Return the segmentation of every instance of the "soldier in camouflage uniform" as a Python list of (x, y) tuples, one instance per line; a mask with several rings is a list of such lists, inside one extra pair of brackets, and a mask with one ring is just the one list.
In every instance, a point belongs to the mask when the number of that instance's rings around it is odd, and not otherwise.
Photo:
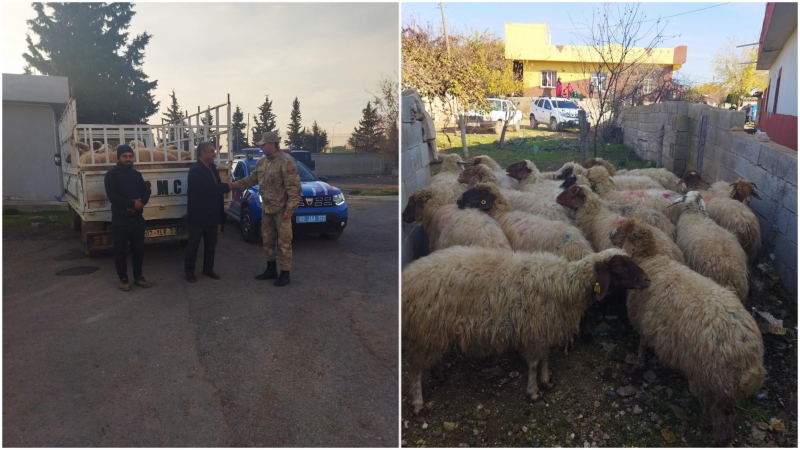
[[(266, 155), (256, 163), (256, 169), (247, 177), (233, 183), (235, 188), (244, 190), (258, 183), (262, 204), (262, 220), (261, 229), (264, 249), (267, 259), (267, 269), (255, 278), (261, 280), (277, 278), (275, 285), (282, 286), (289, 284), (292, 258), (292, 227), (291, 218), (301, 199), (302, 192), (300, 179), (294, 158), (279, 150), (280, 139), (276, 132), (267, 132), (262, 135), (261, 140), (257, 143)], [(278, 276), (276, 264), (276, 240), (281, 271)]]

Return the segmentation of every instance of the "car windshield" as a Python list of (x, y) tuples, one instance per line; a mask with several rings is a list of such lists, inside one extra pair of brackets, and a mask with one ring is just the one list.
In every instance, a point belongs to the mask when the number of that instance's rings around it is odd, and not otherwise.
[(578, 107), (574, 102), (568, 101), (556, 101), (555, 103), (557, 104), (557, 108), (562, 109), (578, 109)]
[[(301, 182), (305, 182), (318, 181), (318, 179), (302, 162), (296, 161), (297, 165), (297, 169), (300, 177)], [(258, 159), (255, 159), (248, 161), (248, 173), (251, 173), (255, 170)]]

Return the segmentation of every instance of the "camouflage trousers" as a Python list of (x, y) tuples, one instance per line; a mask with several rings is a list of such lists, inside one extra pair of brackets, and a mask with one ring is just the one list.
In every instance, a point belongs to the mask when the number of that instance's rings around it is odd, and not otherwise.
[(277, 214), (263, 214), (261, 228), (263, 247), (267, 261), (273, 261), (280, 260), (280, 270), (287, 271), (291, 271), (292, 255), (292, 250), (291, 243), (293, 235), (292, 230), (291, 218), (287, 220), (283, 220), (283, 213)]

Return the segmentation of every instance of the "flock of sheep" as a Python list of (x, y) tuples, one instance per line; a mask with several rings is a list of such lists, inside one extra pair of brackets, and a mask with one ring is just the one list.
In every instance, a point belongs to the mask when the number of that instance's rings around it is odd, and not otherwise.
[[(98, 141), (93, 141), (91, 150), (88, 144), (81, 142), (73, 142), (74, 146), (78, 152), (80, 165), (92, 164), (92, 160), (96, 164), (117, 164), (116, 146), (112, 146), (108, 144), (103, 144)], [(148, 148), (141, 140), (132, 140), (128, 143), (138, 155), (138, 162), (144, 163), (149, 162), (178, 161), (179, 155), (177, 147), (173, 145), (166, 146), (166, 152), (161, 142), (154, 148)], [(190, 151), (181, 151), (180, 154), (181, 161), (189, 161), (192, 159)], [(72, 162), (72, 151), (67, 156), (65, 160), (68, 164)]]
[(421, 383), (422, 371), (440, 364), (442, 355), (451, 348), (477, 355), (516, 349), (529, 364), (527, 394), (533, 402), (540, 398), (539, 387), (552, 387), (547, 360), (552, 347), (567, 347), (591, 303), (604, 299), (611, 290), (627, 290), (627, 315), (640, 336), (637, 368), (644, 366), (646, 348), (651, 347), (663, 365), (682, 371), (692, 392), (710, 414), (713, 426), (712, 446), (731, 443), (737, 402), (757, 392), (765, 376), (762, 335), (744, 305), (748, 291), (748, 267), (761, 246), (759, 223), (749, 204), (757, 186), (746, 180), (713, 183), (708, 190), (697, 190), (702, 180), (696, 171), (687, 171), (681, 179), (664, 169), (617, 170), (607, 161), (594, 157), (585, 164), (568, 163), (556, 172), (540, 172), (531, 161), (520, 161), (503, 170), (488, 156), (475, 157), (465, 170), (460, 156), (452, 154), (444, 159), (441, 170), (426, 189), (413, 192), (403, 213), (405, 223), (420, 222), (429, 239), (431, 254), (408, 265), (402, 272), (402, 322), (403, 346), (408, 362), (413, 413), (418, 415), (424, 408)]

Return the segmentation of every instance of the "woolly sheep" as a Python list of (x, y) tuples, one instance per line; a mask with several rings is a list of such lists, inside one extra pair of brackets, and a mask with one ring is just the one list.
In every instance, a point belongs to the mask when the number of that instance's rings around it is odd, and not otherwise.
[(461, 158), (458, 154), (449, 154), (444, 159), (441, 166), (441, 171), (431, 178), (428, 188), (433, 191), (438, 198), (444, 203), (454, 203), (467, 188), (458, 182), (458, 178), (463, 168), (463, 162)]
[[(587, 187), (576, 185), (567, 189), (557, 198), (557, 202), (576, 211), (575, 218), (576, 225), (590, 242), (595, 251), (601, 251), (613, 247), (610, 237), (610, 232), (618, 226), (628, 220), (618, 214), (609, 211), (603, 208), (600, 198)], [(652, 230), (657, 241), (659, 252), (680, 263), (684, 264), (684, 256), (676, 244), (663, 232), (648, 225), (644, 225)]]
[[(567, 209), (558, 204), (553, 200), (515, 190), (499, 188), (501, 192), (508, 202), (513, 210), (526, 212), (532, 214), (538, 215), (549, 220), (555, 220), (570, 223), (569, 213)], [(492, 183), (496, 184), (495, 172), (491, 171), (487, 165), (480, 164), (466, 168), (459, 177), (459, 182), (473, 185), (478, 182), (485, 183)]]
[(519, 190), (526, 192), (534, 193), (547, 196), (557, 196), (563, 190), (559, 187), (561, 182), (554, 179), (550, 180), (544, 178), (543, 175), (532, 161), (528, 160), (522, 160), (508, 166), (505, 171), (509, 176), (519, 181)]
[(613, 182), (607, 170), (601, 166), (595, 166), (589, 169), (587, 177), (595, 190), (600, 197), (606, 200), (624, 204), (634, 204), (648, 207), (656, 210), (666, 215), (675, 225), (680, 215), (680, 208), (669, 208), (680, 196), (675, 191), (661, 190), (640, 190), (618, 191), (613, 188)]
[(684, 254), (687, 265), (697, 272), (732, 290), (744, 304), (748, 291), (748, 275), (746, 254), (734, 235), (718, 225), (707, 215), (705, 202), (697, 191), (689, 191), (682, 203), (682, 213), (677, 226), (677, 245)]
[(601, 158), (589, 158), (583, 165), (584, 169), (589, 169), (593, 167), (600, 166), (605, 167), (609, 174), (613, 177), (616, 173), (616, 168), (609, 162)]
[(735, 235), (739, 243), (747, 256), (748, 261), (754, 261), (761, 246), (760, 225), (758, 218), (752, 210), (746, 205), (739, 201), (730, 198), (720, 197), (710, 199), (706, 203), (706, 207), (709, 217), (719, 225)]
[(676, 227), (668, 217), (656, 210), (639, 205), (623, 204), (607, 201), (601, 199), (601, 203), (605, 209), (618, 214), (626, 218), (635, 218), (662, 231), (673, 241), (676, 235)]
[(655, 181), (660, 185), (659, 189), (671, 189), (675, 190), (679, 179), (677, 176), (668, 170), (663, 168), (642, 168), (644, 169), (622, 170), (616, 170), (616, 176), (645, 176)]
[(410, 264), (402, 271), (402, 319), (403, 347), (408, 356), (413, 412), (419, 414), (424, 406), (421, 384), (422, 371), (435, 365), (446, 351), (454, 347), (465, 353), (503, 352), (510, 349), (518, 351), (527, 362), (529, 368), (527, 394), (533, 402), (539, 399), (538, 383), (547, 388), (552, 387), (548, 367), (550, 347), (566, 345), (577, 330), (581, 317), (592, 300), (602, 300), (611, 288), (643, 289), (650, 285), (647, 276), (620, 249), (610, 249), (573, 262), (549, 253), (508, 252), (495, 249), (459, 246), (433, 253)]
[(508, 239), (512, 249), (516, 251), (547, 252), (562, 256), (572, 262), (583, 258), (593, 252), (591, 245), (577, 228), (559, 221), (548, 220), (536, 215), (518, 211), (511, 211), (508, 203), (495, 184), (478, 184), (466, 191), (458, 202), (459, 208), (474, 208), (484, 211), (497, 221)]
[(733, 292), (658, 253), (655, 247), (651, 230), (634, 220), (630, 220), (616, 230), (611, 238), (615, 245), (623, 247), (633, 260), (645, 270), (653, 281), (648, 289), (628, 291), (627, 304), (628, 317), (640, 335), (639, 366), (643, 366), (646, 346), (652, 347), (661, 363), (665, 366), (682, 371), (687, 378), (690, 391), (710, 413), (713, 429), (712, 446), (719, 447), (725, 446), (732, 440), (736, 406), (739, 401), (754, 394), (760, 388), (766, 373), (763, 364), (763, 344), (761, 335), (753, 319)]
[(483, 164), (489, 167), (494, 173), (497, 179), (497, 183), (501, 188), (519, 190), (519, 184), (518, 180), (512, 178), (507, 175), (505, 170), (496, 162), (491, 157), (484, 155), (473, 157), (471, 165), (474, 166), (479, 164)]
[[(754, 190), (758, 188), (755, 183), (743, 178), (738, 178), (736, 182), (730, 183), (723, 181), (718, 181), (712, 184), (707, 191), (703, 191), (704, 200), (707, 202), (713, 198), (720, 197), (732, 198), (745, 204), (750, 205), (752, 195), (761, 200), (760, 195)], [(698, 172), (690, 169), (685, 172), (683, 177), (677, 182), (676, 189), (684, 185), (689, 190), (698, 190), (698, 187), (705, 183)]]
[(632, 190), (655, 189), (663, 189), (660, 183), (648, 177), (644, 176), (627, 175), (623, 176), (617, 175), (612, 178), (614, 190)]
[(137, 147), (137, 145), (139, 149), (146, 148), (146, 145), (142, 141), (135, 139), (130, 141), (128, 145), (134, 149), (135, 151)]
[(429, 189), (416, 190), (409, 198), (406, 208), (403, 213), (403, 220), (408, 223), (416, 221), (422, 223), (424, 230), (429, 238), (429, 244), (431, 252), (456, 245), (479, 246), (501, 249), (510, 251), (511, 247), (509, 241), (496, 221), (480, 211), (473, 209), (462, 210), (453, 204), (442, 204)]

